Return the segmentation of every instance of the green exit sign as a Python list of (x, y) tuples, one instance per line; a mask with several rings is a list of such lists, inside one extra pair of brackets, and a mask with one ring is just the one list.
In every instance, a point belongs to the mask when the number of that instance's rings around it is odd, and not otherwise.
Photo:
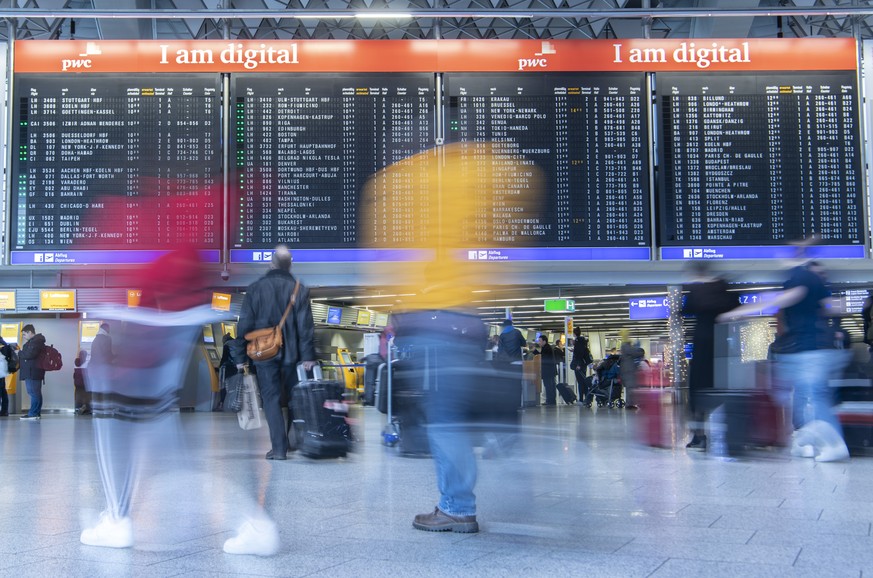
[(571, 299), (549, 299), (544, 301), (544, 312), (553, 312), (560, 313), (575, 312), (575, 301)]

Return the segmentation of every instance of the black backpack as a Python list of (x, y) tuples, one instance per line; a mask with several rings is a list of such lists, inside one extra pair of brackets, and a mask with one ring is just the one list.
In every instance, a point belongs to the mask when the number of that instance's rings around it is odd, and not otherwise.
[(37, 367), (44, 371), (56, 371), (61, 369), (63, 365), (61, 353), (51, 345), (45, 345), (37, 358)]
[(7, 363), (7, 373), (10, 374), (16, 373), (20, 369), (20, 364), (18, 350), (12, 347), (8, 347), (9, 355), (3, 355)]

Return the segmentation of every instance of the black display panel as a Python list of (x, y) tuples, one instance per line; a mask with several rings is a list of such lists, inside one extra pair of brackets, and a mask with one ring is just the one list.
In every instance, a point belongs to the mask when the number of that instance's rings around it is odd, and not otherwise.
[[(709, 73), (656, 73), (657, 104), (660, 117), (658, 199), (660, 244), (667, 246), (689, 245), (738, 246), (786, 245), (792, 241), (816, 235), (824, 245), (860, 245), (864, 244), (861, 153), (859, 130), (859, 103), (855, 72), (814, 72), (801, 74), (776, 72), (755, 74)], [(751, 258), (772, 255), (762, 248), (748, 254), (711, 251), (715, 257)], [(687, 258), (707, 257), (703, 248), (698, 255), (688, 250)], [(852, 252), (827, 256), (856, 256)]]
[[(434, 74), (303, 74), (299, 75), (240, 75), (233, 78), (231, 96), (234, 118), (232, 126), (231, 150), (236, 176), (232, 179), (230, 232), (231, 260), (236, 262), (263, 261), (275, 243), (287, 243), (302, 259), (320, 261), (345, 260), (347, 253), (327, 251), (323, 249), (354, 249), (360, 246), (358, 235), (360, 194), (366, 180), (381, 169), (434, 146)], [(411, 219), (406, 222), (364, 225), (380, 228), (379, 246), (394, 248), (416, 228)], [(402, 190), (413, 183), (400, 181), (393, 183), (395, 198), (402, 198)]]
[(10, 243), (12, 263), (116, 263), (145, 261), (184, 242), (207, 250), (207, 259), (217, 261), (221, 244), (220, 80), (218, 75), (178, 75), (132, 74), (67, 76), (16, 75), (12, 139), (12, 191), (10, 209)]
[[(499, 223), (489, 229), (478, 228), (469, 239), (471, 246), (572, 247), (644, 247), (650, 244), (648, 162), (645, 76), (641, 73), (565, 73), (491, 74), (454, 73), (444, 75), (448, 99), (447, 142), (492, 142), (507, 159), (527, 158), (534, 162), (544, 173), (542, 211), (535, 215), (519, 215), (513, 221), (527, 217), (523, 234), (516, 234)], [(483, 210), (511, 205), (516, 194), (528, 186), (524, 175), (515, 175), (500, 190), (483, 193)], [(549, 258), (545, 253), (534, 251), (525, 254), (525, 258)], [(471, 147), (471, 165), (475, 167), (475, 148)], [(648, 258), (647, 252), (626, 258)]]

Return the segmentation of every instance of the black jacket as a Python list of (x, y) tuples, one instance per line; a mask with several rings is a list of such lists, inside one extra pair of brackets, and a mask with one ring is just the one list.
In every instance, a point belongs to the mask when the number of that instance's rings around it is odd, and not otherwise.
[(45, 337), (41, 334), (37, 334), (29, 340), (24, 345), (19, 354), (20, 363), (19, 380), (43, 380), (46, 372), (37, 366), (37, 360), (45, 346)]
[(524, 336), (516, 327), (511, 330), (502, 332), (499, 336), (498, 341), (498, 348), (495, 360), (500, 363), (522, 362), (523, 348), (526, 343)]
[[(241, 337), (254, 330), (272, 327), (278, 324), (289, 302), (297, 280), (287, 271), (273, 269), (247, 288), (237, 327), (237, 334)], [(316, 360), (314, 340), (314, 327), (309, 298), (309, 290), (301, 284), (298, 293), (295, 305), (286, 320), (283, 330), (283, 351), (281, 355), (281, 364), (293, 366), (300, 362)], [(232, 340), (230, 344), (232, 357), (236, 360), (245, 358), (245, 340)], [(275, 362), (271, 360), (265, 363)]]
[(574, 347), (570, 365), (572, 370), (584, 371), (587, 366), (593, 362), (592, 356), (589, 349), (588, 340), (581, 336), (575, 339)]
[(541, 357), (541, 375), (544, 377), (554, 376), (556, 372), (556, 367), (557, 365), (553, 349), (550, 344), (547, 343), (542, 346), (539, 354)]

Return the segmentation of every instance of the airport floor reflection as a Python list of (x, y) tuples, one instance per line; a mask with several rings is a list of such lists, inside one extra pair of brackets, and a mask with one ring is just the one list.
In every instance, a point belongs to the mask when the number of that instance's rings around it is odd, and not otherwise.
[[(855, 458), (845, 463), (820, 463), (771, 452), (755, 459), (727, 462), (684, 450), (685, 435), (673, 437), (678, 450), (650, 449), (635, 443), (637, 414), (623, 410), (590, 411), (579, 406), (527, 409), (524, 418), (526, 432), (514, 455), (481, 460), (477, 489), (480, 534), (427, 533), (411, 528), (413, 516), (433, 509), (436, 497), (432, 460), (404, 458), (380, 443), (384, 417), (372, 408), (358, 409), (358, 452), (343, 460), (312, 461), (293, 453), (286, 462), (264, 461), (267, 431), (242, 432), (231, 414), (182, 414), (181, 421), (191, 458), (184, 472), (174, 469), (171, 478), (162, 473), (162, 459), (148, 464), (133, 507), (136, 543), (133, 549), (115, 550), (84, 546), (78, 541), (84, 518), (96, 515), (104, 500), (94, 456), (91, 418), (45, 413), (40, 423), (0, 419), (0, 574), (20, 576), (197, 576), (240, 575), (273, 576), (713, 576), (859, 576), (873, 572), (873, 458)], [(221, 551), (236, 522), (228, 513), (254, 494), (281, 528), (282, 548), (275, 557), (228, 556)]]

